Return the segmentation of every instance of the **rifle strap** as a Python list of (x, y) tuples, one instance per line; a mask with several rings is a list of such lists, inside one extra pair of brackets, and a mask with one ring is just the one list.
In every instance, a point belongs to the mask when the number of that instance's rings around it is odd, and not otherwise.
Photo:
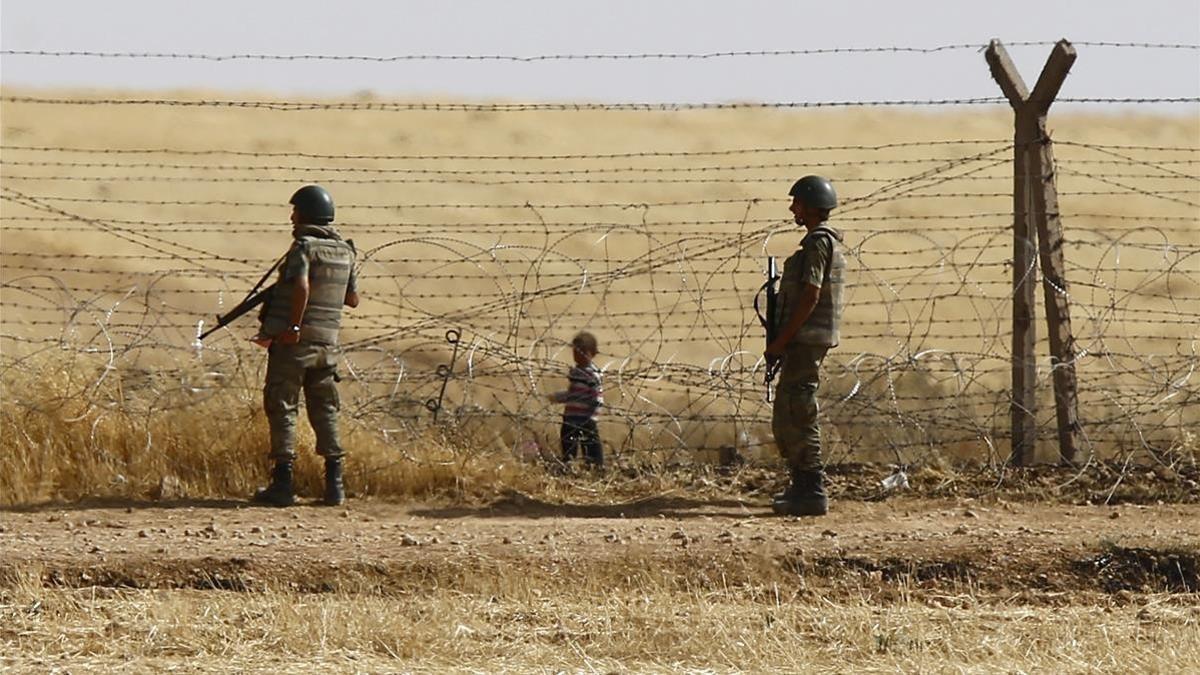
[(254, 296), (269, 277), (277, 270), (287, 257), (290, 252), (290, 248), (289, 251), (284, 253), (264, 274), (242, 300), (244, 302)]

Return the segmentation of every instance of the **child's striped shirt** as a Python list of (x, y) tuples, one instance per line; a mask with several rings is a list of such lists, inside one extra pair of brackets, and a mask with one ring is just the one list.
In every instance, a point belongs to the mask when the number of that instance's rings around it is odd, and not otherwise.
[(568, 391), (556, 393), (554, 397), (556, 402), (564, 403), (564, 418), (577, 419), (594, 419), (597, 415), (598, 410), (603, 404), (603, 394), (600, 370), (593, 363), (586, 366), (573, 366), (569, 372), (569, 387)]

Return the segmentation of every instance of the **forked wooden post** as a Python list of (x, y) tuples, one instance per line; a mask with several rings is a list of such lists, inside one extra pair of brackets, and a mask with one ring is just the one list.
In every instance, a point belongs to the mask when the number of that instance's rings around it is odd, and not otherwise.
[(985, 55), (992, 74), (1015, 112), (1014, 163), (1013, 341), (1011, 421), (1012, 425), (1012, 463), (1025, 466), (1035, 462), (1036, 438), (1036, 374), (1035, 285), (1038, 267), (1035, 263), (1035, 244), (1042, 272), (1051, 357), (1061, 461), (1074, 464), (1082, 460), (1078, 442), (1079, 423), (1074, 339), (1072, 334), (1062, 246), (1063, 242), (1058, 204), (1052, 144), (1046, 129), (1047, 113), (1077, 56), (1068, 40), (1057, 42), (1031, 94), (1001, 43), (993, 39)]

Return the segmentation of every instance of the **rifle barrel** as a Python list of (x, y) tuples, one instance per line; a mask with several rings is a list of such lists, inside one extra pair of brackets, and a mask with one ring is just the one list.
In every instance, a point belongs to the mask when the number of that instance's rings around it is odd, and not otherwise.
[(225, 314), (217, 316), (217, 323), (211, 328), (200, 335), (199, 339), (202, 340), (217, 330), (228, 325), (267, 300), (268, 296), (273, 290), (276, 285), (272, 284), (248, 297)]
[(226, 324), (221, 324), (221, 317), (217, 316), (217, 324), (200, 334), (199, 340), (203, 340), (217, 330)]

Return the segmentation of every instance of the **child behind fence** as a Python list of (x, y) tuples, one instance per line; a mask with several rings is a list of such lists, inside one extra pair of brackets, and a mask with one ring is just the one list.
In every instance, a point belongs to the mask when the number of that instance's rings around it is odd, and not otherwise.
[(592, 362), (598, 351), (597, 338), (592, 334), (585, 331), (577, 334), (572, 341), (574, 365), (569, 372), (569, 389), (548, 395), (551, 401), (564, 404), (563, 420), (561, 429), (562, 457), (564, 463), (570, 462), (581, 451), (585, 461), (591, 468), (601, 468), (603, 464), (603, 453), (596, 422), (598, 411), (603, 404), (601, 372)]

